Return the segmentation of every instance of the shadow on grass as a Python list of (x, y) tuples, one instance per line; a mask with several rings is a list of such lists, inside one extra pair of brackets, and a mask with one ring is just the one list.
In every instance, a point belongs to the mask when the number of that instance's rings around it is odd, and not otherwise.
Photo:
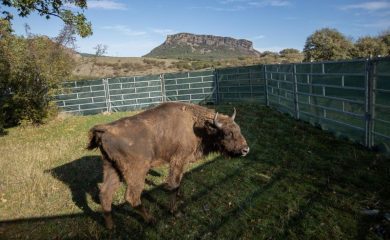
[[(144, 229), (154, 229), (155, 227), (145, 223), (142, 218), (131, 209), (130, 205), (126, 203), (117, 205), (113, 205), (113, 216), (115, 224), (115, 228), (112, 232), (105, 229), (103, 216), (101, 212), (92, 210), (88, 204), (87, 197), (89, 194), (95, 203), (99, 204), (99, 196), (98, 183), (102, 182), (103, 177), (100, 156), (86, 156), (71, 162), (47, 171), (51, 173), (53, 177), (57, 178), (68, 186), (72, 194), (72, 199), (76, 206), (81, 209), (84, 213), (21, 219), (6, 221), (0, 221), (0, 235), (5, 234), (7, 239), (28, 237), (33, 239), (45, 236), (52, 238), (54, 237), (65, 238), (69, 237), (84, 238), (80, 234), (87, 229), (89, 224), (93, 225), (94, 231), (98, 232), (99, 237), (116, 236), (134, 239), (145, 238)], [(154, 214), (161, 223), (168, 219), (175, 219), (169, 212), (169, 195), (164, 188), (147, 179), (146, 184), (155, 187), (150, 190), (144, 191), (142, 196), (143, 202)], [(228, 174), (214, 184), (206, 186), (199, 182), (194, 184), (199, 185), (202, 190), (188, 196), (188, 197), (179, 208), (184, 209), (203, 198), (211, 191), (227, 180), (235, 177), (235, 175), (240, 174), (243, 169), (238, 169)], [(214, 160), (206, 163), (186, 173), (186, 175), (183, 180), (183, 184), (187, 183), (187, 178), (194, 174), (207, 175), (207, 169), (216, 167), (224, 161), (227, 161), (223, 157), (219, 157)], [(160, 173), (151, 168), (149, 175), (156, 177), (161, 177)], [(248, 167), (253, 163), (246, 161), (242, 167)], [(24, 233), (30, 233), (25, 236)], [(88, 235), (87, 238), (92, 237)]]
[[(248, 159), (234, 159), (230, 160), (219, 157), (212, 161), (198, 167), (187, 173), (183, 180), (184, 196), (184, 201), (179, 208), (184, 211), (184, 216), (178, 219), (170, 215), (168, 209), (169, 195), (159, 186), (143, 193), (143, 201), (147, 207), (151, 209), (158, 221), (156, 225), (152, 226), (145, 224), (141, 218), (133, 212), (129, 204), (113, 205), (113, 216), (116, 228), (112, 231), (104, 229), (102, 213), (93, 211), (88, 205), (87, 195), (91, 196), (94, 201), (98, 204), (98, 192), (97, 185), (102, 179), (100, 156), (87, 156), (50, 170), (53, 176), (67, 184), (72, 192), (72, 198), (74, 202), (84, 212), (79, 214), (34, 218), (0, 222), (0, 234), (9, 239), (31, 238), (36, 239), (48, 238), (71, 239), (99, 238), (116, 239), (180, 239), (184, 236), (193, 239), (212, 239), (214, 235), (224, 239), (246, 237), (251, 226), (246, 225), (250, 218), (262, 216), (252, 212), (259, 208), (267, 208), (266, 204), (260, 204), (264, 200), (270, 204), (275, 204), (271, 198), (267, 199), (269, 195), (281, 192), (280, 188), (285, 186), (287, 181), (293, 180), (289, 175), (292, 167), (290, 162), (278, 162), (282, 168), (274, 172), (269, 180), (261, 181), (252, 178), (255, 174), (254, 169), (261, 171), (270, 167), (259, 161), (252, 157)], [(298, 195), (305, 195), (304, 199), (293, 214), (286, 221), (278, 232), (278, 221), (285, 221), (281, 217), (289, 199), (285, 198), (280, 206), (281, 210), (269, 210), (278, 216), (267, 215), (271, 223), (276, 225), (268, 237), (279, 239), (289, 239), (292, 231), (299, 236), (305, 236), (306, 226), (303, 230), (302, 222), (307, 216), (312, 217), (313, 207), (318, 203), (329, 208), (333, 207), (328, 204), (328, 193), (332, 191), (324, 181), (321, 185), (309, 184), (315, 188), (307, 193), (294, 189), (288, 190)], [(373, 224), (363, 218), (359, 225), (358, 239), (364, 239), (370, 232), (369, 228)], [(254, 229), (252, 237), (262, 233), (260, 229)], [(229, 193), (239, 192), (234, 198), (229, 197)], [(151, 175), (159, 177), (158, 171), (152, 171)], [(232, 199), (237, 201), (230, 206)], [(250, 188), (245, 186), (248, 180)], [(337, 211), (349, 211), (341, 208)]]
[[(88, 194), (98, 204), (98, 191), (97, 184), (102, 181), (101, 162), (98, 156), (87, 156), (50, 170), (53, 176), (66, 184), (70, 188), (74, 204), (84, 211), (80, 214), (48, 217), (0, 222), (0, 235), (7, 239), (29, 237), (33, 239), (57, 238), (62, 239), (76, 238), (129, 239), (294, 239), (378, 239), (378, 235), (372, 230), (372, 226), (378, 225), (378, 221), (365, 218), (360, 215), (360, 210), (379, 201), (383, 203), (382, 209), (386, 209), (390, 193), (387, 188), (389, 163), (386, 159), (377, 159), (373, 162), (375, 154), (348, 143), (334, 139), (331, 135), (322, 132), (305, 124), (282, 118), (275, 114), (262, 109), (262, 113), (254, 112), (261, 117), (246, 117), (243, 131), (249, 135), (252, 152), (244, 159), (226, 159), (219, 157), (187, 172), (183, 179), (182, 186), (184, 195), (179, 208), (184, 214), (179, 218), (172, 217), (168, 210), (169, 196), (159, 185), (153, 182), (154, 177), (161, 177), (158, 171), (151, 171), (147, 184), (153, 187), (143, 193), (143, 202), (157, 218), (157, 224), (152, 226), (145, 224), (139, 216), (133, 212), (129, 204), (113, 205), (113, 217), (116, 227), (113, 231), (108, 231), (104, 228), (102, 214), (91, 209), (87, 200)], [(388, 232), (381, 236), (387, 237)]]
[(2, 137), (8, 135), (8, 131), (5, 130), (0, 128), (0, 137)]

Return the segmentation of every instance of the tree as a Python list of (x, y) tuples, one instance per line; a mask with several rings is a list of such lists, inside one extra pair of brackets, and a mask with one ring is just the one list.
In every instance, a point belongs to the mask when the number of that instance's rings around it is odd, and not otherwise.
[(356, 58), (373, 57), (387, 55), (387, 47), (385, 43), (381, 38), (377, 37), (377, 38), (366, 36), (367, 37), (362, 37), (357, 40), (355, 44), (355, 47), (353, 52), (353, 56)]
[[(63, 47), (62, 42), (56, 42), (44, 36), (37, 36), (29, 34), (25, 37), (16, 36), (10, 33), (5, 33), (0, 39), (0, 119), (6, 127), (13, 126), (25, 121), (35, 124), (43, 123), (46, 118), (51, 114), (52, 110), (56, 108), (55, 104), (51, 101), (59, 88), (61, 82), (65, 79), (70, 76), (74, 66), (74, 62), (71, 50)], [(68, 37), (63, 37), (60, 39), (68, 39)]]
[(97, 62), (98, 58), (102, 56), (107, 53), (107, 45), (99, 44), (94, 47), (95, 51), (95, 53), (91, 59), (91, 61), (90, 76), (93, 73), (94, 69), (94, 68), (97, 64)]
[(299, 50), (291, 48), (286, 48), (288, 49), (284, 49), (279, 52), (280, 56), (283, 58), (282, 62), (285, 63), (297, 62), (301, 62), (303, 59), (303, 55)]
[(300, 54), (300, 51), (296, 49), (290, 48), (286, 48), (288, 49), (284, 49), (279, 52), (279, 54), (283, 57), (287, 56), (285, 55), (296, 54)]
[(386, 55), (390, 55), (390, 30), (386, 30), (388, 31), (385, 31), (379, 35), (379, 40), (380, 38), (382, 42), (386, 45), (387, 51)]
[(82, 37), (86, 37), (93, 34), (92, 33), (91, 23), (87, 21), (87, 20), (83, 13), (78, 12), (74, 12), (66, 8), (67, 6), (71, 5), (79, 8), (83, 10), (87, 8), (87, 4), (86, 0), (0, 0), (0, 11), (3, 10), (2, 12), (3, 16), (1, 18), (5, 20), (10, 21), (13, 19), (13, 15), (9, 11), (1, 9), (5, 7), (14, 8), (17, 12), (19, 16), (24, 17), (28, 16), (33, 12), (37, 12), (40, 16), (44, 16), (48, 19), (53, 16), (62, 19), (65, 25), (69, 25), (74, 27), (77, 34)]
[(335, 29), (325, 28), (313, 32), (314, 33), (307, 38), (303, 51), (304, 55), (304, 61), (317, 61), (334, 60), (349, 59), (352, 57), (351, 52), (353, 48), (353, 43), (349, 40), (342, 34)]

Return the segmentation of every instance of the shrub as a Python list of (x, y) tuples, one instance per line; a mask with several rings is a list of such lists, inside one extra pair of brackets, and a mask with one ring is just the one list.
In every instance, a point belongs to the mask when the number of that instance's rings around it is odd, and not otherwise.
[(13, 126), (25, 121), (35, 124), (40, 124), (55, 111), (56, 105), (51, 103), (52, 98), (58, 91), (60, 82), (69, 77), (74, 65), (74, 61), (69, 50), (67, 50), (61, 45), (46, 37), (38, 36), (19, 37), (10, 33), (4, 34), (0, 39), (0, 96), (2, 100), (0, 103), (0, 110), (3, 126)]

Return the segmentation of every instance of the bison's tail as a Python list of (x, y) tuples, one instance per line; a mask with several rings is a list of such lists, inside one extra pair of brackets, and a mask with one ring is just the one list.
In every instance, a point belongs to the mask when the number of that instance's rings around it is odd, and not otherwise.
[(97, 125), (90, 129), (88, 135), (89, 133), (89, 140), (86, 149), (91, 150), (92, 150), (101, 146), (101, 137), (103, 133), (104, 133), (106, 129), (102, 126), (101, 125)]

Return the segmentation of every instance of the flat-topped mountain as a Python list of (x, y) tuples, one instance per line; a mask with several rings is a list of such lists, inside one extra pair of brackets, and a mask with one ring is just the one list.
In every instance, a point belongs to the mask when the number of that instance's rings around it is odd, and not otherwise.
[(225, 37), (209, 35), (199, 35), (188, 33), (179, 33), (172, 35), (168, 35), (165, 42), (148, 53), (145, 57), (168, 58), (181, 58), (204, 59), (219, 59), (252, 56), (259, 56), (260, 53), (254, 49), (251, 41), (243, 39), (236, 39), (229, 37)]

